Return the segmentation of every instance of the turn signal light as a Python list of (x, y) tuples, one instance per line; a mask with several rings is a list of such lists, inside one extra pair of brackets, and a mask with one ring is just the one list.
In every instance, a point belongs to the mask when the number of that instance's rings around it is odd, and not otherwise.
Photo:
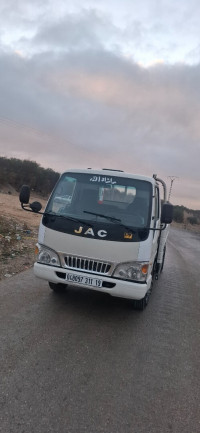
[(148, 264), (144, 264), (141, 269), (141, 270), (143, 274), (147, 274), (148, 270), (148, 266), (150, 266)]

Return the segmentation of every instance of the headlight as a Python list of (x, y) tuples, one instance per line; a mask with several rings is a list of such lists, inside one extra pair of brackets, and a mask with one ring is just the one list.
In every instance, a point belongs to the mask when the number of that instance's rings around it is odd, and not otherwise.
[(44, 246), (37, 244), (35, 252), (37, 255), (37, 262), (48, 265), (61, 267), (59, 258), (56, 252)]
[(127, 263), (122, 263), (117, 266), (114, 272), (113, 276), (117, 278), (120, 278), (126, 280), (130, 280), (134, 281), (145, 282), (147, 277), (149, 264), (148, 263), (140, 262), (125, 262)]

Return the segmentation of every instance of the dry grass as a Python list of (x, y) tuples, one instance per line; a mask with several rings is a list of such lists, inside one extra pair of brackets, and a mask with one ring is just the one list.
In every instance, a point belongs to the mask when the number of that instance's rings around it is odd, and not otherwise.
[[(0, 193), (0, 264), (1, 262), (0, 271), (0, 279), (10, 277), (32, 266), (34, 262), (34, 253), (37, 240), (38, 229), (41, 216), (30, 212), (26, 212), (22, 209), (16, 192), (12, 193), (13, 194)], [(41, 201), (44, 207), (46, 202), (37, 197), (31, 197), (32, 201), (37, 200)]]

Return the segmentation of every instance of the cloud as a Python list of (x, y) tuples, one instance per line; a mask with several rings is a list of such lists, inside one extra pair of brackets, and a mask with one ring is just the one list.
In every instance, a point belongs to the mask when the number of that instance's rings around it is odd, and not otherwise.
[[(27, 154), (32, 159), (61, 171), (68, 167), (105, 166), (150, 174), (157, 172), (160, 176), (177, 175), (183, 180), (177, 186), (177, 195), (187, 191), (188, 185), (199, 182), (200, 133), (199, 120), (200, 104), (199, 91), (199, 67), (190, 67), (183, 65), (173, 66), (159, 65), (144, 69), (123, 59), (102, 50), (96, 51), (87, 50), (54, 56), (50, 53), (29, 59), (25, 59), (16, 55), (1, 55), (0, 60), (2, 64), (0, 86), (1, 97), (0, 110), (0, 146), (1, 154), (25, 158)], [(190, 200), (189, 193), (186, 199)]]
[[(0, 7), (4, 24), (1, 28), (0, 59), (0, 154), (4, 155), (31, 159), (60, 171), (70, 167), (110, 167), (151, 175), (155, 173), (167, 180), (168, 175), (177, 175), (181, 180), (174, 183), (172, 198), (174, 202), (199, 208), (199, 186), (200, 133), (199, 118), (200, 108), (199, 63), (190, 66), (183, 62), (169, 64), (164, 60), (170, 56), (180, 59), (184, 57), (184, 50), (180, 52), (180, 44), (187, 39), (191, 44), (187, 52), (197, 58), (197, 52), (191, 48), (200, 46), (194, 43), (195, 31), (190, 32), (190, 26), (195, 23), (195, 19), (190, 13), (185, 24), (187, 32), (181, 27), (188, 10), (188, 3), (184, 2), (180, 13), (176, 14), (171, 6), (165, 10), (160, 7), (157, 19), (153, 1), (139, 4), (136, 11), (131, 0), (125, 0), (126, 7), (118, 3), (119, 7), (112, 10), (113, 0), (108, 8), (103, 0), (94, 2), (87, 0), (82, 8), (77, 0), (66, 11), (66, 3), (59, 1), (58, 7), (50, 0), (39, 8), (40, 1), (33, 2), (25, 1), (9, 2), (2, 1)], [(180, 30), (180, 35), (176, 37), (177, 25)], [(198, 4), (193, 0), (193, 5), (199, 10)], [(138, 58), (142, 58), (143, 68), (139, 63)], [(165, 37), (169, 33), (170, 39)]]
[(51, 47), (51, 49), (56, 48), (60, 50), (62, 49), (66, 51), (70, 49), (71, 50), (76, 48), (81, 49), (94, 48), (96, 49), (102, 47), (103, 36), (105, 34), (109, 37), (116, 33), (115, 28), (107, 18), (94, 10), (83, 10), (81, 12), (74, 14), (68, 14), (61, 18), (55, 21), (47, 23), (40, 28), (37, 34), (33, 39), (31, 43), (48, 48)]
[[(49, 0), (43, 3), (39, 0), (32, 1), (28, 0), (9, 1), (2, 0), (0, 5), (1, 25), (1, 41), (7, 50), (19, 51), (25, 56), (30, 57), (34, 54), (47, 52), (55, 52), (91, 49), (103, 49), (128, 58), (147, 66), (154, 63), (158, 59), (172, 63), (187, 61), (192, 64), (199, 62), (199, 53), (197, 49), (199, 42), (199, 34), (198, 11), (200, 12), (200, 6), (196, 0), (191, 1), (183, 0), (181, 10), (177, 0), (171, 4), (166, 0), (160, 3), (150, 0), (141, 2), (135, 7), (133, 2), (129, 0), (122, 2), (118, 0), (108, 2), (104, 0), (98, 1), (85, 0), (84, 4), (78, 0), (66, 3), (62, 0)], [(196, 10), (195, 14), (190, 11)]]

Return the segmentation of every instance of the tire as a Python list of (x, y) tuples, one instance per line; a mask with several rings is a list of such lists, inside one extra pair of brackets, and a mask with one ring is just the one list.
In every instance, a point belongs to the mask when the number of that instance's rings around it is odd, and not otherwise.
[(56, 283), (49, 282), (49, 286), (53, 291), (57, 293), (61, 293), (64, 292), (64, 291), (67, 286), (68, 285), (60, 283), (56, 284)]
[(143, 311), (146, 307), (149, 301), (152, 290), (152, 283), (151, 286), (144, 297), (142, 299), (138, 300), (134, 300), (133, 303), (134, 309), (137, 310)]

